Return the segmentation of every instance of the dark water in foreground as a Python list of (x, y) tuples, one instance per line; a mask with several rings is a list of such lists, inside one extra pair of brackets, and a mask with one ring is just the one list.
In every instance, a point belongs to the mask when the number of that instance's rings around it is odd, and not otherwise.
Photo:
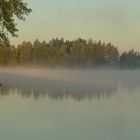
[[(38, 77), (20, 74), (1, 72), (0, 75), (0, 82), (4, 84), (0, 88), (0, 140), (139, 140), (140, 138), (140, 71), (87, 71), (69, 71), (71, 72), (66, 71), (62, 72), (54, 71), (54, 77), (50, 76), (44, 77)], [(47, 73), (49, 75), (53, 72)], [(60, 75), (57, 78), (56, 75)]]

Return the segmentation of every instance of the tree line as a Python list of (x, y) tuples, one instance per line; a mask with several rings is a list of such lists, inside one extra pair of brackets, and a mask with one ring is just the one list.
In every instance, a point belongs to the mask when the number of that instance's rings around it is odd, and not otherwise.
[(127, 51), (129, 52), (124, 52), (120, 55), (118, 48), (113, 45), (110, 43), (104, 43), (100, 41), (94, 41), (91, 39), (87, 40), (80, 38), (71, 41), (62, 39), (55, 38), (57, 39), (53, 39), (48, 42), (44, 41), (42, 42), (37, 39), (32, 43), (29, 41), (25, 41), (18, 45), (17, 47), (13, 46), (7, 46), (6, 44), (2, 43), (0, 45), (0, 65), (3, 66), (44, 66), (55, 67), (59, 66), (71, 68), (76, 67), (86, 68), (97, 67), (103, 67), (101, 66), (110, 67), (119, 67), (123, 68), (127, 67), (132, 68), (136, 67), (140, 67), (140, 53), (133, 50)]

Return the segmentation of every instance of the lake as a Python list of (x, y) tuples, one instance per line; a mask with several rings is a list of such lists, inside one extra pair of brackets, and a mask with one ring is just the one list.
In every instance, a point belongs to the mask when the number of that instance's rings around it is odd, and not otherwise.
[(8, 69), (2, 69), (0, 72), (0, 83), (3, 83), (0, 87), (0, 139), (3, 140), (139, 140), (140, 138), (140, 70), (60, 70), (48, 70)]

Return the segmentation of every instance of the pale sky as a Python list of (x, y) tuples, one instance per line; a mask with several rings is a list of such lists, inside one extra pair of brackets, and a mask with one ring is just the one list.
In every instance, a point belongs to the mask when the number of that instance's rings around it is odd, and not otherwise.
[(18, 35), (20, 36), (17, 38), (11, 38), (11, 43), (16, 45), (24, 40), (28, 40), (33, 42), (38, 37), (40, 41), (47, 40), (54, 38), (59, 38), (63, 37), (66, 39), (72, 40), (81, 37), (86, 39), (91, 38), (94, 40), (101, 40), (106, 43), (111, 42), (116, 46), (118, 46), (119, 50), (127, 50), (133, 48), (140, 51), (140, 36), (139, 38), (140, 30), (140, 0), (26, 0), (28, 4), (33, 10), (32, 14), (26, 18), (26, 22), (21, 22), (23, 21), (18, 22), (18, 26), (19, 30)]

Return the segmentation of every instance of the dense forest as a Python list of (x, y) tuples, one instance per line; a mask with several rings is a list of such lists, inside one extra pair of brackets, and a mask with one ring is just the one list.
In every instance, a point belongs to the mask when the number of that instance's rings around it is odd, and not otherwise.
[(40, 42), (37, 38), (33, 43), (24, 41), (22, 43), (15, 47), (16, 46), (7, 46), (1, 42), (0, 47), (0, 65), (3, 66), (44, 66), (55, 67), (59, 66), (63, 67), (74, 68), (80, 67), (81, 68), (104, 67), (109, 67), (130, 68), (136, 68), (140, 67), (140, 53), (133, 50), (120, 54), (118, 48), (113, 45), (110, 43), (103, 43), (100, 41), (94, 41), (91, 39), (87, 40), (79, 38), (75, 40), (71, 41), (67, 40), (65, 42), (63, 38), (59, 39), (58, 38), (50, 40), (48, 43), (46, 41)]

